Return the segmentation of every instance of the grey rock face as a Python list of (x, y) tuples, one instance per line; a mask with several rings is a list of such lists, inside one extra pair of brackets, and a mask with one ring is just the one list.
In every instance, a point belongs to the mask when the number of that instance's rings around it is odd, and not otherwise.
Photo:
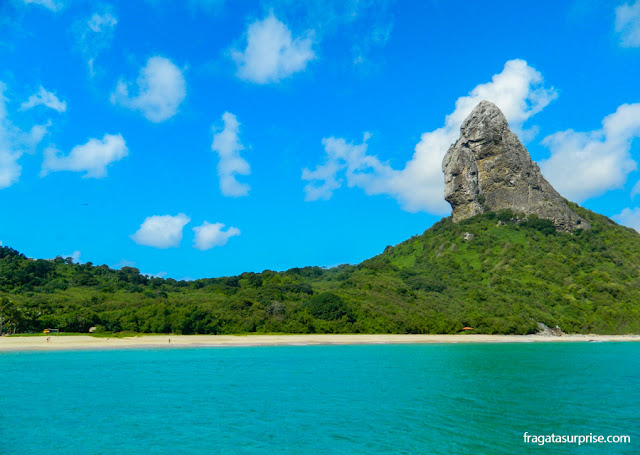
[(565, 201), (543, 177), (537, 165), (532, 161), (528, 152), (508, 126), (506, 119), (497, 106), (487, 101), (482, 101), (465, 120), (461, 127), (461, 136), (449, 149), (442, 163), (445, 180), (445, 198), (452, 206), (454, 223), (484, 212), (508, 209), (518, 213), (535, 214), (541, 218), (551, 220), (559, 231), (572, 231), (577, 228), (584, 229), (590, 228), (589, 223), (574, 212)]

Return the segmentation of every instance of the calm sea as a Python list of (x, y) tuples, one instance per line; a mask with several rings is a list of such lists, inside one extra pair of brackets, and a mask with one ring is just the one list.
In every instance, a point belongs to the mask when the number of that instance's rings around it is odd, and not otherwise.
[[(539, 343), (533, 344), (312, 346), (209, 348), (178, 349), (0, 353), (0, 454), (327, 454), (541, 454), (640, 454), (640, 343)], [(534, 434), (631, 435), (631, 444), (524, 445), (523, 432)]]

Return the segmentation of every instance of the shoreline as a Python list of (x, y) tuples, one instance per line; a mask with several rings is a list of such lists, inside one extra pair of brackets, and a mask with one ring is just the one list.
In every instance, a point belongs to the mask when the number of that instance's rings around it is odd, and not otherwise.
[(58, 337), (53, 335), (48, 338), (41, 336), (26, 336), (0, 337), (0, 352), (40, 351), (122, 349), (141, 348), (222, 347), (288, 346), (329, 345), (410, 344), (453, 344), (563, 342), (640, 342), (640, 335), (566, 335), (558, 336), (536, 335), (494, 335), (472, 334), (437, 335), (380, 334), (284, 334), (280, 335), (146, 335), (137, 337), (105, 338), (79, 335)]

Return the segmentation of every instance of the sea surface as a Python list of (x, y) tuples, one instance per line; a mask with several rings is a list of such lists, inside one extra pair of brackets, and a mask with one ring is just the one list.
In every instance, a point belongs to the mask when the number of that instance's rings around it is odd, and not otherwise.
[[(452, 454), (640, 454), (640, 343), (554, 343), (244, 347), (0, 353), (0, 454)], [(631, 444), (546, 444), (542, 446), (522, 442), (525, 431), (532, 435), (630, 435)]]

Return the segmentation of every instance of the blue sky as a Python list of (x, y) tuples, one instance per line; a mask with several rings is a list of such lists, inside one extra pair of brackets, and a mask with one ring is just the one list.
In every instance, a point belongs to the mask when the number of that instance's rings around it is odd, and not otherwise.
[(567, 198), (640, 230), (640, 174), (637, 168), (640, 144), (640, 2), (583, 1), (495, 2), (354, 0), (300, 1), (149, 0), (99, 2), (76, 0), (0, 0), (0, 242), (33, 257), (73, 256), (78, 262), (137, 267), (144, 273), (183, 279), (237, 274), (244, 271), (283, 270), (297, 266), (357, 263), (427, 228), (451, 211), (443, 199), (442, 156), (458, 134), (460, 122), (482, 98), (499, 105), (551, 183)]

